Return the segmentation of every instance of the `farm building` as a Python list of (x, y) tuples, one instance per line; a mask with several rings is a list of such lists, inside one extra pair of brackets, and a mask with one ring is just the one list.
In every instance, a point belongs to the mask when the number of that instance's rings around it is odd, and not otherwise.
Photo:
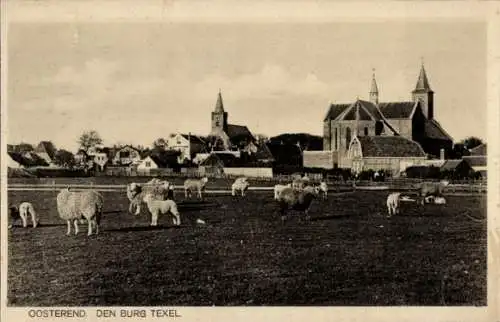
[(236, 164), (238, 161), (238, 157), (231, 153), (211, 153), (205, 160), (200, 163), (200, 168), (204, 173), (214, 175), (222, 175), (224, 172), (224, 168)]
[(373, 74), (371, 88), (369, 94), (369, 101), (357, 99), (355, 102), (347, 104), (331, 104), (323, 122), (324, 133), (323, 138), (323, 149), (337, 152), (337, 165), (344, 168), (349, 167), (348, 151), (353, 136), (392, 136), (397, 135), (418, 142), (423, 149), (425, 153), (436, 158), (440, 157), (441, 150), (444, 149), (446, 156), (452, 149), (452, 139), (434, 118), (434, 92), (431, 90), (424, 66), (422, 65), (415, 89), (412, 92), (413, 101), (379, 103), (379, 93), (377, 83)]
[(443, 173), (449, 173), (453, 175), (453, 177), (464, 178), (469, 178), (473, 171), (474, 171), (470, 165), (465, 161), (461, 159), (457, 159), (459, 160), (446, 160), (442, 166), (440, 167), (440, 171)]
[(217, 150), (221, 151), (234, 150), (246, 150), (255, 152), (256, 150), (254, 142), (256, 141), (250, 131), (246, 126), (230, 124), (228, 122), (228, 114), (224, 109), (221, 92), (219, 91), (214, 111), (211, 114), (211, 131), (207, 139), (210, 150)]
[(487, 148), (486, 144), (482, 144), (477, 147), (470, 150), (470, 156), (464, 156), (461, 158), (470, 165), (474, 171), (480, 172), (482, 177), (486, 177), (487, 171)]
[(27, 152), (21, 153), (13, 152), (9, 152), (8, 154), (12, 160), (13, 161), (18, 164), (22, 167), (26, 168), (31, 167), (45, 167), (49, 165), (45, 159), (44, 159), (37, 154), (33, 152)]
[(131, 146), (127, 145), (116, 151), (116, 153), (112, 159), (112, 163), (115, 165), (120, 165), (124, 166), (131, 165), (132, 163), (140, 161), (141, 159), (139, 150)]
[(350, 143), (347, 158), (349, 165), (353, 172), (358, 173), (365, 170), (390, 170), (393, 176), (398, 176), (403, 169), (401, 165), (410, 162), (414, 164), (424, 162), (426, 158), (426, 154), (418, 143), (409, 139), (399, 136), (355, 136)]
[(200, 153), (207, 152), (207, 144), (203, 138), (199, 136), (195, 135), (189, 134), (176, 133), (169, 136), (166, 143), (169, 150), (176, 150), (181, 152), (178, 162), (182, 163), (186, 160), (192, 160), (196, 154)]
[(233, 153), (223, 153), (220, 152), (216, 153), (211, 153), (205, 160), (200, 163), (200, 172), (209, 175), (222, 175), (224, 174), (229, 175), (253, 177), (272, 177), (273, 173), (271, 165), (257, 161), (254, 157), (245, 153), (240, 155), (239, 157)]
[(303, 151), (303, 166), (310, 168), (319, 168), (330, 169), (334, 168), (337, 160), (337, 152), (329, 150), (325, 151)]

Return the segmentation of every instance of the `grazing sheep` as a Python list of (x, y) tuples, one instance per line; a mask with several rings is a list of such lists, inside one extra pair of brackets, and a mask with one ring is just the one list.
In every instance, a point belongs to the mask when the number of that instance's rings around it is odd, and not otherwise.
[(320, 193), (322, 196), (325, 201), (327, 199), (328, 189), (328, 184), (327, 186), (326, 182), (320, 182), (319, 189)]
[(446, 199), (443, 197), (428, 196), (424, 198), (425, 203), (440, 204), (446, 204)]
[(401, 193), (399, 192), (395, 192), (388, 195), (386, 205), (387, 203), (388, 212), (388, 216), (386, 217), (390, 217), (393, 215), (399, 214), (400, 212), (400, 201)]
[(204, 177), (201, 179), (186, 179), (184, 183), (185, 196), (186, 198), (190, 198), (193, 191), (198, 191), (198, 195), (201, 200), (203, 200), (202, 191), (204, 191), (206, 185), (208, 181), (208, 177)]
[(278, 200), (280, 194), (283, 190), (283, 189), (287, 188), (291, 188), (292, 186), (292, 184), (283, 185), (281, 184), (276, 184), (274, 187), (274, 199), (277, 200)]
[(286, 220), (286, 210), (290, 209), (299, 211), (303, 211), (306, 217), (306, 221), (310, 219), (308, 212), (313, 199), (317, 197), (319, 193), (319, 187), (314, 187), (309, 186), (301, 190), (297, 190), (290, 187), (284, 188), (279, 195), (278, 200), (280, 207), (280, 212), (282, 216), (282, 220)]
[(237, 178), (231, 187), (232, 191), (232, 196), (236, 196), (236, 192), (240, 192), (242, 197), (243, 196), (244, 196), (250, 185), (246, 178), (244, 177), (240, 178)]
[(171, 213), (174, 217), (173, 223), (179, 226), (181, 222), (179, 212), (175, 201), (171, 200), (160, 200), (154, 199), (153, 195), (147, 194), (145, 197), (145, 201), (149, 211), (152, 215), (152, 219), (151, 226), (157, 226), (158, 220), (160, 214), (165, 215), (163, 214)]
[(301, 179), (294, 179), (292, 183), (292, 188), (298, 190), (302, 190), (306, 187), (307, 183), (307, 182), (302, 179), (304, 178), (299, 178)]
[(27, 220), (29, 215), (31, 215), (32, 223), (34, 228), (36, 228), (39, 222), (36, 212), (32, 204), (28, 202), (22, 202), (19, 207), (13, 206), (9, 207), (9, 216), (12, 221), (8, 228), (12, 228), (14, 222), (20, 218), (22, 221), (24, 229), (28, 226)]
[(71, 191), (69, 187), (61, 190), (57, 196), (56, 200), (57, 202), (57, 208), (60, 218), (67, 221), (67, 235), (70, 235), (71, 231), (71, 223), (74, 223), (75, 235), (79, 233), (78, 222), (79, 220), (84, 219), (88, 221), (88, 235), (92, 235), (92, 226), (95, 226), (95, 233), (98, 234), (103, 205), (103, 198), (101, 194), (94, 190), (78, 191), (79, 192)]
[(445, 188), (449, 183), (449, 181), (445, 180), (444, 180), (440, 182), (422, 182), (422, 183), (418, 185), (419, 195), (421, 199), (420, 198), (420, 203), (423, 205), (425, 202), (425, 198), (429, 196), (439, 197), (443, 197), (443, 192)]
[(152, 194), (155, 198), (159, 200), (163, 200), (168, 199), (169, 195), (173, 198), (173, 186), (167, 181), (161, 181), (158, 179), (154, 179), (149, 182), (143, 185), (134, 182), (127, 185), (127, 197), (130, 201), (129, 210), (130, 213), (133, 213), (134, 206), (136, 208), (135, 215), (139, 215), (140, 213), (142, 203), (145, 202), (144, 197), (148, 194)]

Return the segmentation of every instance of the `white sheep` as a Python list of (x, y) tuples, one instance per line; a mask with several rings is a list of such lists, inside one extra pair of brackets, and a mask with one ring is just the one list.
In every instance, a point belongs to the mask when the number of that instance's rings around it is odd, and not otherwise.
[(192, 192), (196, 190), (200, 199), (203, 199), (202, 192), (205, 188), (207, 181), (208, 183), (208, 178), (206, 177), (201, 178), (203, 179), (186, 179), (184, 183), (185, 197), (187, 198), (191, 197)]
[(171, 200), (162, 200), (154, 199), (150, 193), (145, 196), (145, 201), (149, 211), (152, 215), (151, 226), (157, 226), (158, 220), (160, 214), (165, 215), (163, 214), (171, 213), (174, 217), (173, 223), (178, 226), (181, 224), (180, 215), (175, 201)]
[(393, 215), (399, 214), (400, 202), (401, 193), (399, 192), (395, 192), (388, 195), (386, 204), (388, 209), (388, 216), (386, 217), (390, 217)]
[(291, 188), (292, 186), (292, 184), (288, 184), (284, 185), (280, 184), (276, 184), (274, 187), (274, 199), (277, 200), (278, 200), (281, 193), (285, 188)]
[(22, 202), (19, 207), (13, 206), (9, 207), (9, 214), (12, 221), (8, 227), (9, 229), (13, 227), (13, 222), (20, 218), (22, 221), (24, 229), (28, 226), (27, 218), (28, 220), (28, 215), (32, 215), (31, 216), (33, 228), (36, 228), (39, 222), (36, 212), (32, 204), (28, 202)]
[(132, 208), (136, 208), (135, 215), (139, 215), (140, 213), (142, 203), (146, 201), (144, 199), (147, 194), (152, 194), (155, 198), (159, 200), (163, 200), (168, 199), (168, 195), (173, 197), (173, 186), (167, 181), (161, 181), (158, 179), (154, 179), (149, 182), (143, 185), (134, 182), (127, 185), (127, 197), (130, 201), (129, 210), (130, 213), (134, 213)]
[(240, 177), (242, 178), (237, 178), (231, 187), (232, 191), (232, 196), (236, 196), (236, 193), (239, 192), (241, 193), (241, 196), (244, 196), (250, 185), (246, 178), (244, 177)]
[(68, 188), (61, 190), (57, 196), (57, 208), (60, 218), (67, 221), (67, 235), (70, 235), (71, 231), (71, 223), (74, 223), (75, 235), (79, 233), (78, 222), (79, 220), (84, 219), (88, 222), (88, 235), (92, 235), (92, 226), (95, 226), (95, 233), (99, 234), (99, 227), (103, 206), (103, 198), (101, 194), (94, 190), (78, 191), (72, 191)]

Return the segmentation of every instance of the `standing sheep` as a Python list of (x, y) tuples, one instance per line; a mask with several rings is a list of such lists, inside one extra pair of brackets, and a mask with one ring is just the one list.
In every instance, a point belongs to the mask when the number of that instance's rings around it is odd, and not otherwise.
[(181, 224), (180, 215), (175, 201), (171, 200), (162, 200), (154, 199), (150, 193), (145, 196), (145, 201), (148, 208), (152, 216), (151, 226), (158, 226), (158, 219), (160, 214), (164, 214), (171, 213), (174, 217), (173, 223), (178, 226)]
[(429, 196), (439, 197), (443, 197), (443, 192), (450, 182), (446, 180), (442, 180), (441, 182), (422, 182), (422, 183), (418, 185), (418, 191), (420, 199), (420, 202), (423, 206), (425, 202), (425, 198)]
[(39, 222), (37, 215), (34, 208), (32, 204), (28, 202), (23, 202), (18, 206), (20, 207), (12, 206), (9, 207), (9, 216), (12, 222), (8, 227), (9, 229), (13, 227), (13, 223), (20, 218), (22, 221), (23, 227), (26, 228), (28, 224), (27, 221), (29, 215), (31, 215), (32, 223), (34, 228), (36, 228)]
[(400, 212), (400, 201), (401, 193), (397, 192), (395, 192), (388, 195), (386, 204), (387, 206), (388, 212), (388, 216), (386, 217), (390, 217), (393, 215), (399, 214)]
[(274, 187), (274, 199), (277, 200), (279, 199), (279, 196), (284, 189), (286, 188), (290, 188), (293, 186), (290, 184), (284, 185), (280, 184), (276, 184)]
[(240, 178), (237, 178), (231, 187), (232, 191), (232, 196), (236, 196), (236, 192), (240, 192), (242, 197), (243, 196), (244, 196), (250, 185), (246, 178), (244, 177)]
[(85, 219), (88, 223), (88, 236), (92, 235), (92, 226), (95, 226), (95, 233), (99, 234), (99, 227), (103, 206), (103, 198), (101, 194), (94, 190), (81, 191), (75, 192), (67, 188), (61, 190), (57, 196), (57, 208), (60, 218), (67, 221), (67, 235), (70, 235), (71, 231), (71, 223), (74, 223), (75, 235), (79, 233), (78, 222), (81, 219)]
[(156, 199), (163, 200), (167, 199), (170, 195), (173, 200), (173, 186), (169, 182), (165, 181), (159, 181), (159, 179), (152, 179), (150, 182), (143, 185), (134, 182), (127, 185), (127, 197), (130, 201), (129, 210), (130, 213), (133, 213), (134, 206), (136, 208), (135, 215), (139, 215), (140, 213), (142, 203), (146, 201), (144, 199), (147, 194), (152, 194)]
[(328, 184), (327, 186), (326, 182), (320, 182), (319, 189), (321, 196), (322, 194), (323, 200), (325, 200), (327, 199), (328, 189)]
[(319, 193), (319, 187), (314, 187), (309, 186), (304, 188), (304, 190), (299, 191), (294, 189), (290, 187), (283, 189), (278, 198), (278, 200), (280, 207), (280, 212), (282, 216), (282, 220), (286, 220), (286, 210), (290, 209), (298, 211), (303, 211), (306, 217), (306, 221), (310, 219), (308, 212), (313, 199), (317, 197)]
[(198, 195), (201, 200), (203, 200), (202, 191), (204, 191), (206, 185), (208, 181), (208, 177), (204, 177), (201, 179), (186, 179), (184, 183), (185, 197), (186, 198), (190, 198), (193, 191), (198, 191)]

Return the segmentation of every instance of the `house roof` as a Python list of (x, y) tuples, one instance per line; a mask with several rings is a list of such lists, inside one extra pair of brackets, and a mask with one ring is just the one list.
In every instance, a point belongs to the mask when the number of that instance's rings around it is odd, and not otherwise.
[(386, 119), (404, 119), (410, 117), (417, 103), (413, 102), (386, 102), (382, 103), (379, 103), (380, 110)]
[(253, 139), (253, 137), (251, 133), (247, 127), (245, 126), (230, 124), (228, 124), (227, 127), (226, 134), (229, 136), (230, 140), (241, 138), (249, 138)]
[(254, 155), (257, 160), (268, 160), (273, 161), (275, 160), (271, 151), (267, 145), (265, 144), (261, 144), (257, 147), (257, 151)]
[(41, 141), (38, 145), (34, 150), (34, 152), (39, 153), (47, 153), (47, 154), (51, 159), (54, 158), (56, 151), (54, 146), (51, 142), (47, 141)]
[(441, 171), (446, 170), (453, 170), (457, 168), (457, 167), (462, 163), (466, 161), (459, 159), (461, 160), (446, 160), (442, 166), (440, 168)]
[(352, 104), (340, 114), (338, 115), (336, 119), (341, 120), (353, 120), (358, 119), (357, 116), (358, 114), (360, 120), (381, 120), (383, 117), (376, 105), (370, 102), (361, 100), (357, 100)]
[(451, 137), (446, 132), (436, 120), (432, 119), (433, 120), (426, 120), (425, 125), (425, 134), (427, 138), (443, 140), (453, 141)]
[(24, 154), (19, 153), (15, 152), (8, 152), (9, 156), (15, 161), (21, 165), (28, 167), (39, 166), (48, 166), (48, 163), (42, 158), (36, 154), (34, 153), (28, 152)]
[(474, 148), (470, 149), (470, 152), (472, 156), (486, 156), (487, 154), (487, 147), (484, 143)]
[(485, 156), (462, 156), (463, 160), (467, 162), (471, 167), (483, 166), (487, 166), (487, 157)]
[(195, 135), (191, 134), (181, 134), (181, 136), (187, 140), (190, 140), (190, 143), (206, 144), (205, 140), (200, 136)]
[(400, 136), (363, 136), (361, 137), (357, 137), (361, 145), (363, 157), (425, 157), (425, 153), (421, 146), (416, 142)]

